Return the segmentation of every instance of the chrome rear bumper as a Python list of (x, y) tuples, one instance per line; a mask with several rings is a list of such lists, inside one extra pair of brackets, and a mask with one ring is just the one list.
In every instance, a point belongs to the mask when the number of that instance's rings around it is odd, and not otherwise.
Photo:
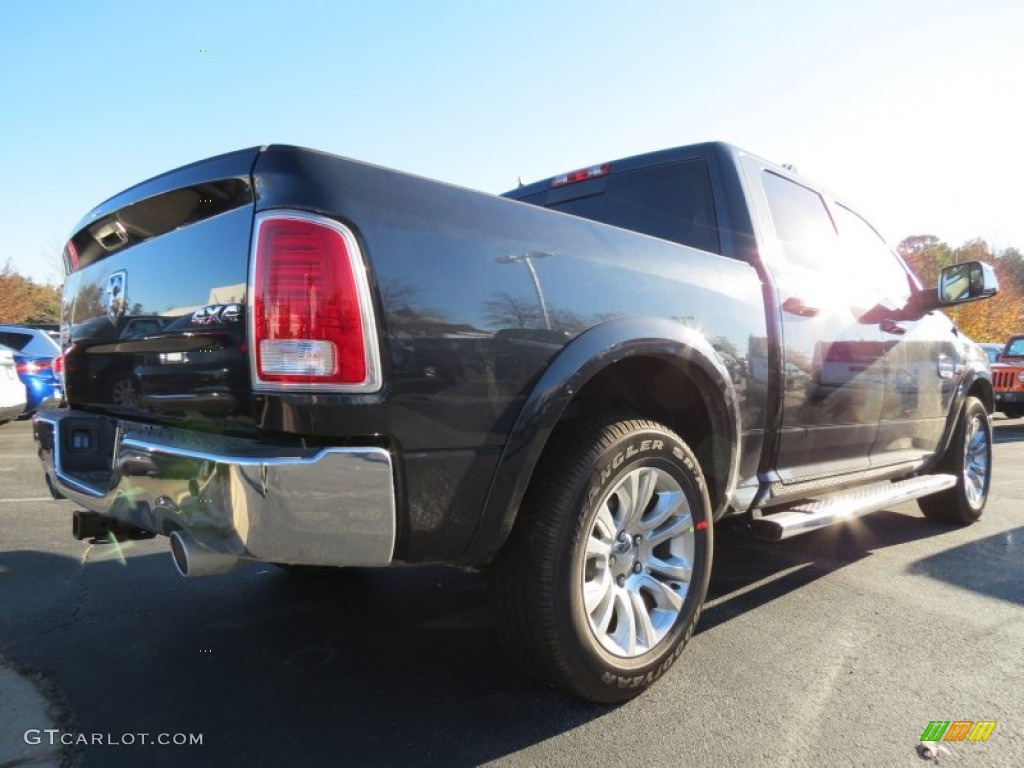
[(312, 565), (365, 566), (387, 565), (392, 560), (396, 532), (394, 476), (390, 453), (379, 447), (302, 448), (271, 445), (257, 441), (121, 421), (93, 414), (62, 409), (41, 411), (34, 417), (34, 435), (46, 473), (62, 495), (97, 513), (156, 533), (187, 532), (202, 548), (250, 560)]

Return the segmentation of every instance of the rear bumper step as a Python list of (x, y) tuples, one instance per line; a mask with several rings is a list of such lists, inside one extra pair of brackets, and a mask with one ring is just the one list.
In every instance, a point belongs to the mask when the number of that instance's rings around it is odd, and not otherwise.
[(50, 487), (95, 514), (78, 516), (76, 532), (83, 537), (93, 537), (107, 530), (167, 534), (177, 531), (186, 534), (195, 551), (250, 560), (313, 565), (350, 566), (388, 565), (392, 560), (396, 531), (393, 467), (390, 452), (378, 447), (301, 448), (123, 421), (62, 408), (38, 412), (34, 421), (34, 434)]
[(755, 534), (764, 538), (777, 541), (824, 527), (954, 487), (957, 481), (956, 475), (935, 474), (894, 482), (887, 482), (834, 494), (820, 500), (804, 502), (784, 510), (776, 511), (753, 520), (752, 527)]

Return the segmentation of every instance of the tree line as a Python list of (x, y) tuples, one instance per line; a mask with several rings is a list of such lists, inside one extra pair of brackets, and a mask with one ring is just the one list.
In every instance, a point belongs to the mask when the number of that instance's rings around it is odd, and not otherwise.
[(1024, 332), (1024, 256), (1016, 248), (994, 249), (981, 239), (970, 240), (956, 249), (930, 234), (904, 238), (896, 249), (927, 288), (937, 284), (939, 270), (943, 267), (960, 262), (973, 260), (985, 262), (993, 266), (999, 280), (1000, 290), (995, 297), (947, 311), (961, 331), (977, 341), (1002, 343), (1011, 335)]
[(8, 261), (0, 272), (0, 323), (10, 324), (15, 323), (59, 323), (61, 303), (60, 288), (50, 285), (38, 283), (14, 270)]

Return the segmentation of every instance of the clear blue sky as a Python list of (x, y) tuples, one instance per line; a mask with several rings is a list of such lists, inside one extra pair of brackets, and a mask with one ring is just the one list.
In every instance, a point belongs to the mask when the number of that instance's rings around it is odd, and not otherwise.
[(972, 236), (1024, 250), (1024, 52), (1024, 1), (860, 0), (848, 3), (706, 0), (454, 2), (173, 2), (2, 2), (0, 20), (0, 164), (6, 189), (0, 209), (0, 261), (38, 279), (58, 281), (55, 255), (79, 218), (118, 190), (165, 170), (223, 151), (272, 142), (301, 144), (491, 192), (602, 160), (707, 139), (725, 139), (803, 172), (860, 206), (894, 243), (910, 234), (932, 233), (956, 246)]

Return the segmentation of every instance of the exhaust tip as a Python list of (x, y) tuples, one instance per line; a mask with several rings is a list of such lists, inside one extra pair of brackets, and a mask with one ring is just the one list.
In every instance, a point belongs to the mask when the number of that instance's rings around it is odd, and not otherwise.
[(188, 578), (194, 578), (228, 572), (238, 565), (238, 558), (233, 556), (214, 552), (203, 547), (188, 535), (180, 531), (175, 531), (170, 534), (170, 547), (172, 559), (177, 570), (181, 576)]

